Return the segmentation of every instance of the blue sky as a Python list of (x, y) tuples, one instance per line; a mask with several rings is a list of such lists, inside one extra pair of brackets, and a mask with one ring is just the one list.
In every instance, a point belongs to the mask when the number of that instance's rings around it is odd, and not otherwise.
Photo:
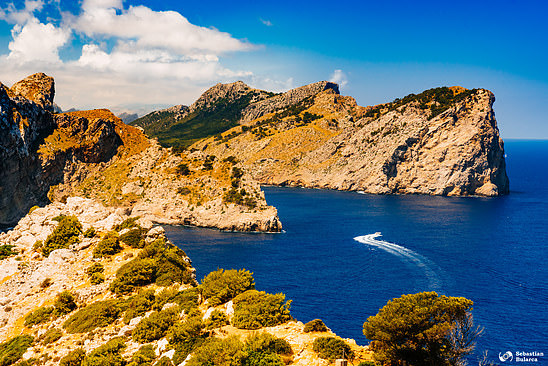
[(470, 88), (482, 87), (493, 91), (496, 97), (495, 110), (503, 138), (548, 138), (548, 126), (545, 109), (548, 101), (548, 28), (545, 21), (548, 5), (541, 1), (460, 1), (456, 2), (428, 1), (279, 1), (273, 2), (217, 1), (27, 0), (0, 4), (0, 80), (8, 85), (32, 72), (43, 71), (55, 77), (57, 88), (56, 101), (64, 108), (108, 107), (116, 111), (146, 111), (175, 104), (190, 104), (200, 93), (215, 83), (242, 80), (255, 87), (278, 91), (325, 79), (340, 82), (342, 94), (354, 96), (360, 105), (374, 105), (433, 87), (459, 85)]

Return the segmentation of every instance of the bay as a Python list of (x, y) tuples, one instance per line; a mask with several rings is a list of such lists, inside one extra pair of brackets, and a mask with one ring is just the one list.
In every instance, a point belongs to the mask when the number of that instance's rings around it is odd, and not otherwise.
[[(355, 339), (360, 345), (369, 343), (362, 334), (362, 324), (389, 300), (404, 294), (430, 290), (450, 296), (463, 296), (474, 300), (474, 321), (485, 328), (483, 337), (479, 340), (476, 354), (488, 350), (491, 358), (507, 351), (532, 351), (548, 353), (548, 270), (546, 264), (548, 251), (548, 141), (515, 141), (506, 142), (507, 163), (511, 192), (508, 196), (492, 198), (462, 198), (419, 196), (382, 196), (334, 191), (293, 188), (263, 187), (268, 203), (277, 207), (284, 229), (282, 234), (230, 233), (215, 230), (172, 226), (166, 229), (168, 237), (191, 257), (199, 279), (217, 268), (246, 268), (254, 273), (257, 288), (271, 293), (284, 292), (292, 301), (292, 316), (303, 322), (320, 317), (337, 335)], [(383, 235), (378, 237), (362, 237), (378, 232)]]

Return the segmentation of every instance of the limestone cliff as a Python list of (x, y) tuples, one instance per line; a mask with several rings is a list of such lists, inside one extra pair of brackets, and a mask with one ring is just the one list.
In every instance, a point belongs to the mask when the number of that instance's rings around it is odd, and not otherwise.
[[(106, 208), (98, 201), (70, 196), (65, 203), (56, 202), (41, 208), (36, 208), (21, 220), (13, 230), (0, 235), (0, 363), (5, 366), (23, 361), (35, 365), (77, 365), (106, 364), (151, 365), (163, 358), (162, 365), (186, 365), (203, 343), (230, 336), (243, 342), (259, 333), (266, 333), (284, 340), (290, 349), (283, 356), (283, 360), (296, 366), (329, 365), (328, 361), (320, 358), (312, 349), (313, 340), (321, 336), (338, 337), (330, 331), (305, 333), (303, 323), (288, 318), (271, 326), (252, 330), (236, 328), (233, 320), (238, 309), (231, 299), (213, 305), (198, 286), (190, 258), (166, 239), (163, 228), (145, 219), (126, 215), (123, 209)], [(372, 355), (367, 347), (358, 346), (353, 340), (345, 340), (354, 352), (357, 361), (371, 360)], [(246, 357), (241, 351), (238, 357)]]
[(467, 90), (459, 87), (431, 89), (417, 95), (413, 94), (393, 102), (371, 107), (359, 107), (353, 98), (341, 96), (335, 84), (321, 82), (254, 103), (243, 109), (239, 125), (217, 136), (206, 138), (194, 143), (191, 148), (221, 157), (233, 155), (239, 159), (256, 180), (262, 184), (285, 185), (360, 191), (377, 194), (420, 194), (462, 196), (494, 196), (509, 193), (509, 185), (505, 167), (504, 145), (499, 133), (493, 111), (494, 95), (485, 89)]
[(43, 74), (36, 74), (8, 88), (2, 85), (0, 91), (0, 226), (14, 223), (34, 205), (44, 205), (50, 201), (65, 201), (67, 197), (77, 195), (96, 199), (108, 206), (121, 208), (160, 223), (183, 224), (212, 227), (229, 230), (262, 231), (281, 231), (281, 226), (275, 208), (267, 205), (258, 184), (243, 170), (236, 180), (231, 173), (241, 170), (237, 160), (222, 160), (208, 154), (183, 152), (176, 154), (146, 137), (140, 129), (125, 124), (108, 110), (79, 111), (59, 114), (52, 114), (54, 90), (53, 79)]

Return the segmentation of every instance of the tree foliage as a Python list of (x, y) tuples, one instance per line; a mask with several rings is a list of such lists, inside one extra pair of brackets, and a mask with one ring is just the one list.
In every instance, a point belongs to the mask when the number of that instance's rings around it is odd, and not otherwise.
[(268, 294), (262, 291), (250, 290), (237, 296), (234, 300), (234, 316), (232, 320), (234, 326), (241, 329), (258, 329), (262, 327), (266, 327), (275, 326), (291, 320), (290, 309), (291, 300), (285, 302), (285, 295), (281, 293), (277, 294)]
[(79, 242), (79, 236), (82, 232), (82, 226), (77, 217), (75, 216), (59, 216), (57, 218), (59, 222), (57, 226), (51, 234), (46, 239), (42, 247), (42, 253), (46, 258), (53, 250), (58, 249), (67, 248), (71, 245)]
[(313, 350), (317, 353), (319, 357), (325, 359), (330, 360), (339, 359), (337, 358), (353, 359), (354, 355), (349, 345), (341, 339), (333, 337), (319, 337), (314, 340), (313, 345)]
[[(375, 353), (377, 361), (382, 363), (397, 364), (401, 361), (405, 361), (412, 365), (453, 365), (467, 353), (451, 339), (452, 332), (470, 318), (473, 302), (463, 297), (454, 297), (440, 296), (434, 292), (424, 292), (415, 294), (405, 295), (390, 301), (381, 309), (377, 315), (369, 317), (363, 327), (364, 335), (372, 341), (371, 348)], [(468, 336), (475, 337), (474, 332), (467, 332)]]
[(215, 306), (229, 301), (238, 295), (248, 290), (253, 289), (255, 285), (252, 273), (244, 269), (240, 270), (231, 269), (231, 270), (218, 269), (210, 273), (204, 278), (200, 287), (204, 299), (208, 299), (211, 305)]

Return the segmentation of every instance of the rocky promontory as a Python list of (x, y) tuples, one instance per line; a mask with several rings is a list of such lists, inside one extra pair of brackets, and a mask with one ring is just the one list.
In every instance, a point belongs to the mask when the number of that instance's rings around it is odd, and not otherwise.
[[(494, 96), (489, 90), (457, 87), (434, 88), (380, 105), (365, 107), (359, 106), (352, 97), (341, 96), (337, 85), (329, 82), (319, 82), (245, 104), (223, 102), (223, 110), (232, 112), (232, 126), (217, 125), (218, 130), (207, 137), (195, 129), (192, 136), (171, 132), (184, 130), (184, 121), (156, 133), (150, 127), (148, 131), (166, 144), (181, 144), (191, 151), (197, 150), (220, 157), (235, 156), (260, 184), (360, 191), (375, 194), (419, 194), (453, 196), (497, 196), (509, 193), (509, 184), (505, 164), (504, 144), (499, 134), (493, 108)], [(215, 95), (224, 95), (235, 89), (233, 84), (215, 86)], [(202, 120), (195, 116), (192, 126), (199, 126)], [(253, 90), (240, 84), (238, 90)], [(203, 112), (204, 121), (212, 116)], [(209, 108), (216, 108), (213, 101)]]
[(66, 203), (56, 202), (43, 207), (35, 207), (11, 230), (0, 235), (0, 365), (129, 365), (134, 366), (157, 365), (203, 366), (205, 360), (216, 358), (216, 364), (226, 364), (231, 360), (240, 364), (290, 364), (298, 366), (329, 365), (327, 357), (318, 353), (313, 346), (318, 338), (330, 339), (346, 345), (356, 361), (371, 360), (372, 355), (367, 347), (358, 346), (353, 340), (343, 340), (325, 327), (310, 327), (292, 318), (289, 312), (289, 304), (283, 294), (269, 294), (256, 290), (252, 274), (244, 270), (217, 270), (198, 283), (189, 257), (166, 238), (163, 228), (142, 217), (127, 215), (124, 210), (105, 207), (102, 203), (81, 197), (68, 197)]
[(223, 159), (199, 152), (174, 152), (158, 145), (157, 141), (148, 139), (139, 128), (128, 126), (106, 109), (60, 113), (54, 113), (54, 80), (44, 74), (35, 74), (9, 88), (0, 84), (0, 226), (15, 224), (34, 205), (42, 206), (50, 202), (65, 202), (68, 197), (79, 196), (95, 199), (106, 206), (117, 208), (160, 223), (195, 225), (230, 230), (255, 231), (281, 231), (281, 225), (275, 208), (267, 205), (260, 187), (235, 158)]

